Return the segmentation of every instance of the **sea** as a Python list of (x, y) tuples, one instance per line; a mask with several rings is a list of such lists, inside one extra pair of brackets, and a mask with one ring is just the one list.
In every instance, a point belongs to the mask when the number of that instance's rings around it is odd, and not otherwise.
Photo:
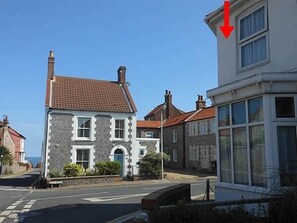
[(40, 162), (41, 158), (42, 157), (26, 157), (26, 161), (27, 160), (34, 166), (32, 167), (36, 167), (36, 165)]

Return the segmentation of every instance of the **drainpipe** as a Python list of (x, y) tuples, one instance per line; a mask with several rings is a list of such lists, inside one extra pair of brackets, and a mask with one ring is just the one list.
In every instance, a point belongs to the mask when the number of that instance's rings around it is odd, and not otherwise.
[(183, 122), (183, 169), (186, 169), (186, 149), (185, 136), (186, 136), (185, 132), (186, 128), (185, 129), (186, 125), (186, 122)]

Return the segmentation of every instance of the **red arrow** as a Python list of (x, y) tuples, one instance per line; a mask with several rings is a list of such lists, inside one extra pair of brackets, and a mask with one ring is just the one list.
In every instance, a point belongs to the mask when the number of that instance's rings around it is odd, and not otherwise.
[(232, 32), (234, 28), (234, 26), (230, 26), (230, 2), (228, 1), (224, 1), (224, 26), (220, 26), (220, 28), (222, 32), (226, 39), (228, 39), (229, 36)]

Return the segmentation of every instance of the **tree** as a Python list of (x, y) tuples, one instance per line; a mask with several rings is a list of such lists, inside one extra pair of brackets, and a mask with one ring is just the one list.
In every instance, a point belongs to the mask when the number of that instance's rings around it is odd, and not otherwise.
[[(157, 153), (153, 152), (154, 153), (148, 153), (138, 162), (139, 168), (139, 173), (141, 177), (141, 178), (148, 179), (156, 179), (160, 178), (161, 174), (161, 153)], [(169, 161), (169, 157), (167, 154), (163, 153), (163, 160), (165, 161)]]
[(7, 148), (3, 146), (0, 146), (0, 159), (1, 159), (0, 161), (2, 165), (12, 165), (13, 163), (13, 157), (10, 150)]

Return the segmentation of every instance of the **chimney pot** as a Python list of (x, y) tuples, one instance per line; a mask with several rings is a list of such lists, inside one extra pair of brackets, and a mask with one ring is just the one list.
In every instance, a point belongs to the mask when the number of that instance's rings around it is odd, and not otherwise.
[(196, 102), (196, 110), (198, 110), (202, 108), (205, 108), (206, 104), (207, 103), (203, 100), (203, 96), (202, 95), (198, 95), (198, 100)]

